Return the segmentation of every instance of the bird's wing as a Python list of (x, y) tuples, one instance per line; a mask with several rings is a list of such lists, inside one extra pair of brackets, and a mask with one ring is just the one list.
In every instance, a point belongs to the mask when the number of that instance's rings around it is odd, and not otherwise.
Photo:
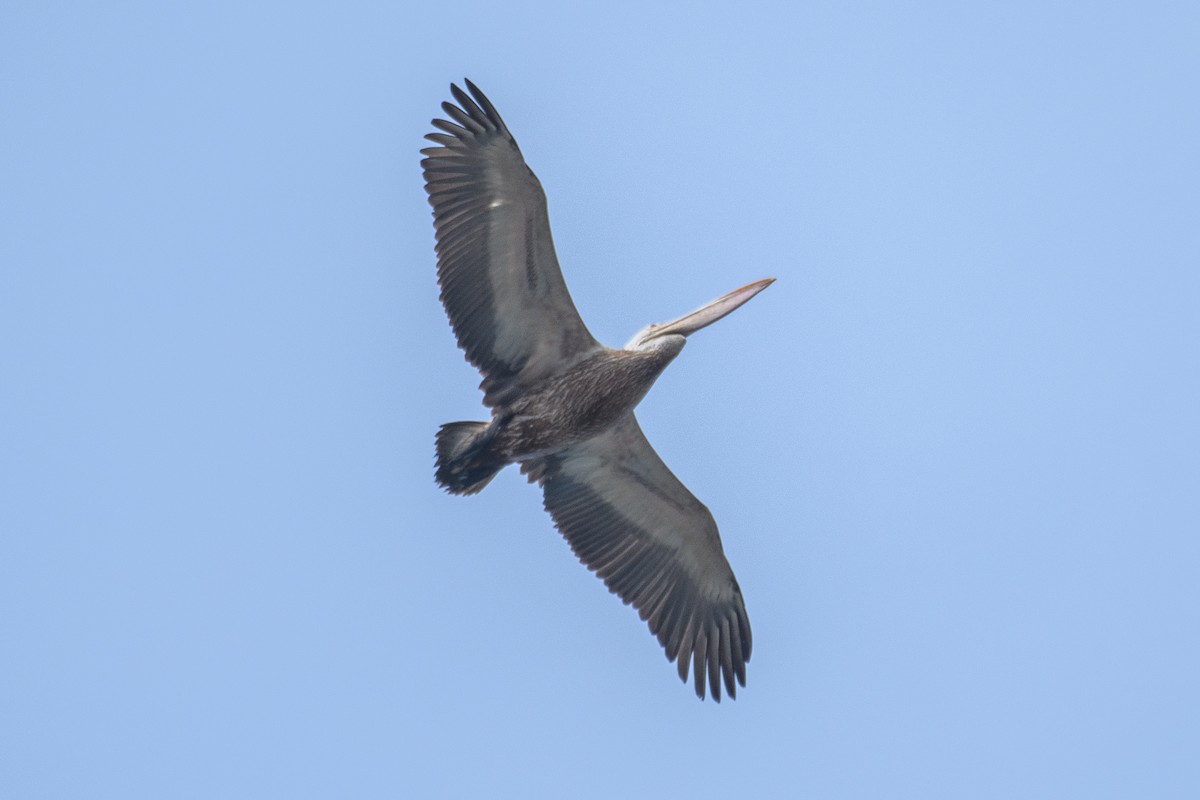
[(696, 695), (704, 698), (706, 679), (714, 699), (719, 702), (721, 678), (730, 697), (736, 697), (735, 682), (745, 686), (745, 664), (751, 655), (751, 633), (742, 594), (722, 548), (715, 521), (707, 508), (672, 474), (647, 441), (632, 412), (608, 431), (550, 456), (522, 463), (522, 470), (544, 487), (544, 505), (580, 560), (603, 580), (610, 590), (635, 607), (665, 649), (668, 660), (678, 660), (679, 675), (686, 683), (689, 664), (693, 664)]
[(441, 106), (452, 121), (436, 119), (431, 123), (441, 130), (425, 137), (439, 146), (423, 149), (422, 167), (435, 222), (441, 298), (461, 348), (483, 375), (484, 400), (491, 407), (505, 402), (600, 347), (583, 323), (567, 290), (554, 250), (543, 189), (493, 105), (469, 80), (466, 84), (474, 99), (453, 84), (450, 89), (458, 105), (446, 102)]

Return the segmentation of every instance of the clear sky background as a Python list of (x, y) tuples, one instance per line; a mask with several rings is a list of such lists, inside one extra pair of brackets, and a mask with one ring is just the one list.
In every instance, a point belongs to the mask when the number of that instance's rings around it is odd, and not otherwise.
[[(7, 2), (0, 10), (0, 790), (4, 798), (758, 797), (1200, 797), (1200, 121), (1200, 14), (1191, 3), (494, 3), (197, 4)], [(592, 332), (611, 345), (752, 279), (777, 276), (770, 290), (693, 340), (641, 405), (639, 418), (663, 458), (715, 514), (755, 626), (748, 685), (735, 702), (698, 702), (640, 621), (576, 561), (542, 509), (539, 493), (510, 468), (477, 498), (448, 497), (432, 481), (432, 438), (439, 422), (483, 417), (477, 375), (460, 355), (436, 297), (432, 226), (416, 153), (451, 82), (469, 76), (491, 95), (545, 186), (564, 275)]]

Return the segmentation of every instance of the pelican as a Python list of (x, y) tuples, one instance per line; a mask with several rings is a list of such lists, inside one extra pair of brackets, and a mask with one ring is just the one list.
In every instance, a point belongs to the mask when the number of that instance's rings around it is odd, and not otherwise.
[(461, 349), (483, 376), (481, 387), (491, 421), (445, 423), (436, 435), (436, 481), (451, 494), (476, 494), (505, 466), (513, 463), (543, 490), (544, 506), (578, 558), (647, 623), (686, 684), (691, 664), (697, 696), (704, 700), (706, 685), (719, 703), (722, 681), (729, 697), (736, 697), (736, 683), (745, 687), (745, 666), (751, 656), (751, 631), (740, 587), (726, 558), (712, 514), (668, 469), (644, 436), (632, 411), (692, 334), (727, 315), (767, 287), (773, 277), (748, 284), (670, 322), (648, 325), (619, 350), (603, 346), (590, 334), (568, 293), (552, 242), (544, 191), (491, 101), (467, 79), (468, 94), (452, 83), (453, 102), (441, 103), (448, 120), (434, 118), (421, 164), (434, 219), (440, 297)]

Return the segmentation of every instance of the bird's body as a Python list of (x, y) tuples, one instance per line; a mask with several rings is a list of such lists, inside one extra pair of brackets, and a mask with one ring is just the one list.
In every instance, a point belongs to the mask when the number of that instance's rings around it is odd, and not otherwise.
[[(463, 482), (458, 476), (472, 474), (471, 464), (487, 464), (499, 468), (514, 462), (523, 463), (555, 453), (603, 432), (633, 410), (678, 351), (660, 348), (639, 352), (602, 348), (507, 404), (494, 408), (492, 421), (482, 428), (471, 428), (472, 437), (463, 441), (441, 459), (437, 478), (444, 487), (466, 494), (481, 490), (494, 472), (485, 479)], [(452, 423), (443, 430), (464, 430)]]
[(577, 555), (646, 620), (685, 681), (693, 663), (697, 695), (704, 697), (706, 685), (718, 701), (722, 679), (729, 696), (735, 696), (735, 680), (743, 685), (751, 647), (750, 628), (740, 590), (723, 553), (713, 516), (663, 464), (640, 430), (632, 412), (664, 369), (681, 351), (688, 335), (733, 311), (768, 285), (772, 279), (752, 283), (672, 322), (648, 326), (621, 349), (605, 348), (590, 335), (571, 302), (554, 251), (542, 189), (490, 101), (468, 81), (473, 98), (452, 85), (457, 105), (442, 104), (453, 121), (433, 120), (441, 132), (426, 136), (440, 146), (423, 150), (426, 185), (434, 211), (442, 300), (461, 346), (483, 374), (484, 401), (493, 409), (490, 422), (450, 422), (437, 433), (437, 481), (452, 494), (472, 494), (482, 489), (500, 469), (512, 462), (543, 488), (545, 506)]

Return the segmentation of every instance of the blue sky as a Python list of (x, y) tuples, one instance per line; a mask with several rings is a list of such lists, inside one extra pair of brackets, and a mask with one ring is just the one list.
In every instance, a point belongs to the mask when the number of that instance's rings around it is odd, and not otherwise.
[[(1185, 3), (463, 4), (7, 4), (0, 13), (0, 648), (0, 796), (18, 798), (783, 796), (840, 797), (1195, 797), (1200, 790), (1200, 414), (1200, 119), (1200, 17)], [(578, 564), (515, 469), (472, 498), (447, 497), (432, 484), (432, 434), (442, 421), (482, 418), (477, 374), (461, 358), (436, 297), (432, 227), (416, 154), (450, 82), (468, 75), (491, 95), (545, 186), (565, 278), (591, 331), (610, 344), (760, 276), (779, 278), (767, 292), (690, 343), (641, 405), (638, 418), (663, 458), (715, 514), (754, 623), (755, 652), (737, 702), (698, 703), (638, 619)]]

